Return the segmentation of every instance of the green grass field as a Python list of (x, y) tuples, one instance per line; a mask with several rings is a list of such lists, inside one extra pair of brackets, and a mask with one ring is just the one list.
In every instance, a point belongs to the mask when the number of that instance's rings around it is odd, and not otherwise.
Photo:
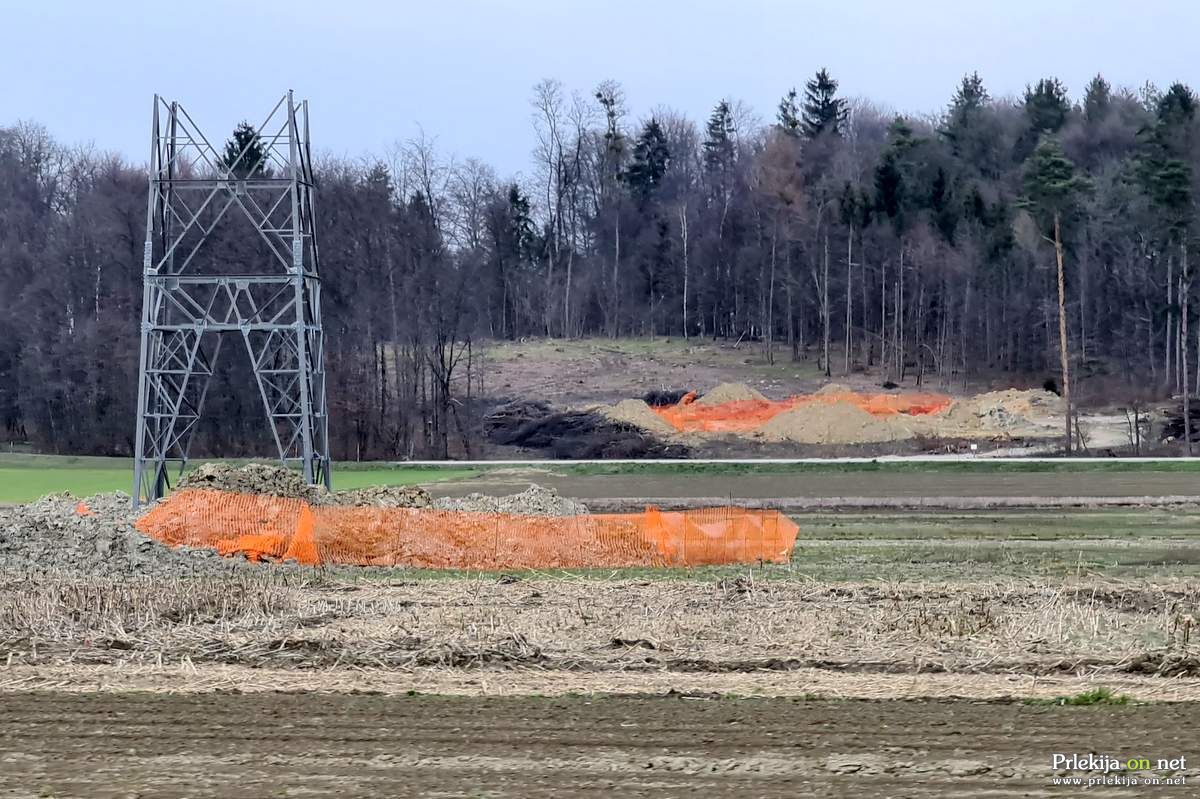
[[(616, 475), (677, 476), (708, 476), (836, 474), (929, 474), (932, 478), (944, 474), (1057, 474), (1092, 473), (1110, 475), (1160, 473), (1200, 473), (1200, 461), (1169, 459), (1146, 461), (1081, 461), (1065, 459), (1056, 461), (900, 461), (769, 463), (758, 464), (690, 462), (666, 463), (556, 464), (544, 467), (557, 474), (581, 477)], [(65, 456), (0, 453), (0, 503), (28, 502), (49, 493), (67, 491), (80, 496), (106, 491), (131, 490), (132, 463), (131, 459), (88, 456)], [(334, 488), (348, 489), (374, 485), (401, 485), (467, 478), (496, 469), (512, 469), (506, 465), (465, 467), (448, 462), (445, 466), (408, 466), (377, 462), (334, 463)]]
[[(78, 456), (14, 455), (0, 455), (0, 503), (18, 503), (31, 501), (47, 494), (66, 491), (81, 497), (102, 492), (119, 491), (130, 492), (132, 487), (132, 461), (128, 459)], [(377, 464), (334, 464), (334, 484), (336, 489), (350, 489), (374, 485), (404, 485), (470, 477), (475, 470), (455, 467), (395, 467)]]

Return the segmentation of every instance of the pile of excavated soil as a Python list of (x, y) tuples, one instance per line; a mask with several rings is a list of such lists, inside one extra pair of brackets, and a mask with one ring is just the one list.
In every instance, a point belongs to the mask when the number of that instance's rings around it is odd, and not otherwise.
[(132, 509), (129, 495), (119, 492), (93, 495), (82, 501), (66, 493), (48, 495), (35, 502), (0, 510), (0, 569), (48, 573), (55, 572), (100, 576), (167, 575), (201, 572), (216, 573), (246, 566), (243, 562), (224, 559), (215, 550), (170, 548), (143, 535), (132, 526), (139, 514)]
[(432, 503), (434, 507), (444, 510), (510, 514), (512, 515), (560, 517), (587, 514), (589, 509), (582, 503), (568, 498), (563, 498), (553, 489), (531, 484), (527, 490), (516, 494), (500, 497), (476, 493), (462, 497), (439, 498)]
[(183, 476), (178, 483), (177, 489), (217, 490), (251, 494), (261, 494), (314, 501), (326, 493), (323, 487), (308, 486), (298, 472), (274, 464), (251, 463), (239, 467), (224, 463), (205, 463)]
[(329, 493), (323, 486), (308, 486), (298, 472), (278, 465), (257, 463), (238, 466), (222, 463), (205, 463), (182, 477), (177, 489), (217, 490), (248, 494), (266, 495), (304, 500), (314, 505), (339, 505), (365, 507), (430, 507), (432, 501), (428, 492), (418, 486), (375, 486)]
[(525, 400), (515, 401), (497, 407), (483, 419), (490, 440), (497, 444), (539, 450), (554, 458), (583, 459), (663, 457), (673, 458), (688, 457), (687, 447), (676, 441), (662, 440), (676, 432), (656, 415), (644, 401), (631, 399), (612, 407), (601, 406), (580, 410), (559, 411), (545, 402)]
[(986, 412), (992, 409), (1000, 408), (1008, 413), (1034, 417), (1061, 415), (1065, 412), (1065, 405), (1061, 397), (1051, 392), (1039, 389), (1025, 390), (1007, 389), (977, 395), (965, 401), (972, 407)]
[(372, 486), (362, 488), (335, 492), (325, 495), (327, 504), (346, 506), (392, 508), (427, 508), (432, 506), (432, 498), (426, 490), (418, 486)]
[[(35, 502), (0, 510), (0, 570), (9, 571), (114, 577), (219, 574), (235, 569), (260, 568), (240, 558), (224, 558), (211, 548), (169, 547), (142, 534), (133, 526), (142, 512), (133, 510), (129, 495), (116, 492), (92, 496), (82, 501), (67, 493), (49, 495)], [(559, 496), (554, 490), (534, 485), (522, 493), (498, 497), (476, 494), (461, 498), (439, 499), (435, 504), (425, 490), (418, 487), (370, 487), (332, 494), (322, 491), (302, 492), (299, 477), (279, 467), (259, 465), (255, 467), (207, 469), (189, 487), (220, 485), (223, 490), (320, 500), (313, 504), (387, 508), (426, 508), (555, 517), (587, 514), (586, 505)], [(301, 568), (293, 565), (277, 564), (273, 568)]]
[(1043, 390), (1028, 390), (1008, 389), (983, 394), (955, 401), (944, 413), (931, 418), (936, 431), (944, 435), (1025, 435), (1036, 434), (1057, 423), (1066, 410), (1061, 397)]
[(787, 441), (812, 444), (848, 444), (875, 443), (905, 440), (914, 437), (911, 430), (899, 417), (877, 417), (850, 403), (810, 403), (784, 412), (772, 418), (753, 434), (767, 441), (778, 442)]
[(836, 383), (828, 383), (814, 393), (815, 396), (821, 396), (833, 394), (848, 394), (853, 392), (852, 388), (844, 384)]
[(680, 432), (667, 422), (644, 401), (640, 399), (625, 399), (613, 406), (607, 406), (599, 409), (600, 413), (611, 420), (633, 425), (645, 431), (661, 438), (670, 438), (678, 436)]
[(743, 383), (722, 383), (695, 401), (700, 405), (716, 405), (730, 402), (751, 400), (766, 401), (766, 397), (755, 389)]
[[(692, 433), (696, 435), (731, 434), (744, 435), (771, 442), (854, 445), (907, 440), (919, 436), (938, 438), (1001, 438), (1046, 436), (1059, 422), (1065, 409), (1059, 396), (1043, 390), (1005, 389), (956, 400), (946, 406), (947, 398), (941, 397), (941, 404), (908, 412), (872, 413), (873, 406), (864, 407), (860, 396), (847, 386), (830, 382), (809, 397), (796, 397), (773, 405), (790, 407), (756, 426), (744, 424), (751, 412), (770, 411), (772, 403), (756, 390), (744, 384), (728, 383), (717, 386), (690, 406), (694, 415), (716, 413), (724, 411), (716, 406), (728, 405), (731, 418), (717, 417)], [(681, 432), (669, 421), (641, 400), (631, 399), (602, 410), (605, 414), (662, 437), (679, 439)], [(882, 399), (920, 399), (920, 395), (877, 395)], [(688, 424), (696, 420), (683, 419), (683, 429), (692, 431)], [(658, 409), (665, 412), (679, 409)]]

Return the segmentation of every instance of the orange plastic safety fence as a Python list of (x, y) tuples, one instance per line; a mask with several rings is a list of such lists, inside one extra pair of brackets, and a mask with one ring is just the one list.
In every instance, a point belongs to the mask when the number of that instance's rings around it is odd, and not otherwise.
[(884, 394), (862, 394), (855, 392), (831, 392), (819, 394), (797, 395), (781, 401), (749, 399), (709, 405), (696, 402), (694, 393), (687, 395), (676, 404), (653, 408), (655, 412), (680, 432), (749, 432), (762, 426), (775, 416), (798, 407), (815, 403), (831, 404), (850, 403), (875, 416), (889, 416), (898, 414), (923, 415), (940, 413), (950, 406), (952, 399), (946, 395), (926, 393)]
[(252, 560), (294, 560), (300, 563), (459, 569), (568, 568), (725, 564), (755, 562), (785, 562), (789, 560), (799, 528), (777, 511), (721, 508), (682, 512), (664, 512), (651, 508), (636, 514), (593, 514), (565, 517), (550, 517), (401, 508), (310, 507), (302, 501), (213, 491), (186, 490), (175, 494), (146, 513), (136, 524), (143, 533), (169, 544), (212, 547), (226, 555), (241, 554)]
[(213, 548), (225, 555), (241, 554), (251, 560), (280, 559), (287, 554), (297, 533), (301, 514), (309, 506), (304, 501), (263, 495), (252, 495), (210, 490), (185, 490), (174, 493), (168, 500), (158, 503), (139, 519), (136, 526), (144, 534), (170, 545)]

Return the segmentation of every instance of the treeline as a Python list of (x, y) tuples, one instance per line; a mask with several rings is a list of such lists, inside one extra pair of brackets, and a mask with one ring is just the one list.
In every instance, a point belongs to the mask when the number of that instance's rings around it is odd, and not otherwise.
[[(768, 123), (737, 102), (721, 101), (700, 124), (666, 108), (632, 120), (616, 83), (571, 95), (554, 80), (533, 88), (533, 168), (525, 180), (506, 180), (478, 160), (452, 161), (421, 138), (374, 162), (326, 159), (318, 167), (318, 202), (335, 458), (440, 456), (470, 453), (478, 414), (472, 403), (487, 388), (478, 342), (534, 336), (694, 336), (753, 341), (767, 358), (814, 358), (830, 376), (868, 367), (894, 382), (953, 381), (995, 372), (1065, 376), (1060, 356), (1064, 332), (1071, 374), (1127, 385), (1129, 392), (1169, 394), (1200, 378), (1200, 329), (1190, 308), (1198, 151), (1196, 95), (1184, 84), (1133, 91), (1112, 87), (1099, 75), (1074, 99), (1055, 78), (1038, 79), (1017, 100), (992, 98), (978, 74), (965, 77), (941, 114), (906, 118), (842, 96), (825, 70), (783, 97)], [(38, 126), (23, 124), (0, 130), (0, 413), (7, 436), (50, 451), (126, 453), (131, 451), (146, 183), (144, 168), (115, 157), (58, 145)], [(238, 455), (263, 445), (256, 397), (227, 385), (209, 395), (218, 416), (197, 438), (201, 449)], [(1063, 256), (1061, 310), (1056, 240)], [(245, 235), (231, 226), (215, 236)]]

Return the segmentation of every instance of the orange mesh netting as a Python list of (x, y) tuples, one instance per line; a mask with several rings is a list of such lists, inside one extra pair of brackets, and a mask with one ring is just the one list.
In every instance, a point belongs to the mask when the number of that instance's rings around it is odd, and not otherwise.
[(775, 416), (798, 407), (814, 403), (834, 404), (850, 403), (876, 416), (890, 416), (898, 414), (923, 415), (939, 413), (950, 406), (952, 399), (946, 395), (927, 393), (888, 394), (863, 394), (855, 392), (829, 392), (817, 394), (797, 395), (781, 401), (750, 399), (708, 405), (696, 402), (695, 392), (685, 395), (677, 404), (652, 408), (658, 415), (680, 432), (748, 432), (761, 427)]
[(252, 560), (291, 560), (310, 565), (326, 564), (466, 569), (557, 568), (693, 565), (789, 561), (798, 530), (796, 525), (777, 511), (722, 508), (667, 513), (652, 508), (636, 514), (592, 514), (564, 517), (529, 516), (427, 509), (313, 506), (299, 500), (207, 490), (182, 490), (149, 511), (136, 522), (139, 531), (167, 544), (214, 548), (225, 555), (240, 554)]

